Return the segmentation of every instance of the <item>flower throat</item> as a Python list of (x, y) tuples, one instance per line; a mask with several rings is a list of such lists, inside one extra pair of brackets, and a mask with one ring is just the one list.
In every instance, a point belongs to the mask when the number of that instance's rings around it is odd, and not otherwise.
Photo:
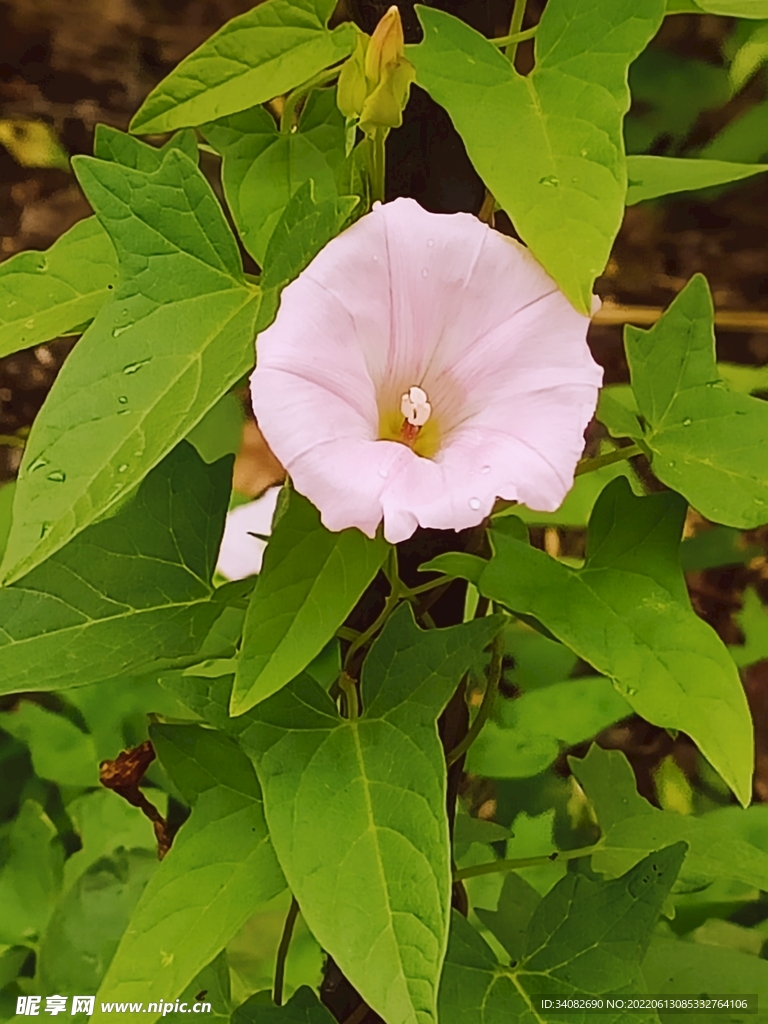
[(381, 413), (379, 433), (380, 439), (396, 441), (410, 447), (416, 454), (429, 459), (439, 450), (440, 444), (439, 432), (427, 394), (420, 386), (413, 385), (401, 397), (399, 410), (391, 408)]

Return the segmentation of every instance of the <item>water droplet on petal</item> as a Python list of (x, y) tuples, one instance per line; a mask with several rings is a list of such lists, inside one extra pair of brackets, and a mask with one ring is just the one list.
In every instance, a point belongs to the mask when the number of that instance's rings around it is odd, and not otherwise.
[(539, 180), (539, 184), (544, 185), (555, 187), (558, 187), (560, 183), (559, 179), (555, 176), (550, 175), (543, 177)]
[(481, 505), (480, 499), (474, 497), (469, 499), (469, 506), (472, 510), (476, 511), (480, 509)]
[(128, 402), (128, 397), (124, 395), (120, 395), (117, 401), (121, 404), (127, 404)]
[(66, 479), (66, 475), (62, 470), (57, 470), (52, 472), (47, 475), (47, 479), (52, 482), (64, 482)]
[(434, 239), (431, 238), (427, 240), (427, 246), (431, 248), (432, 247), (434, 246)]
[(122, 473), (126, 472), (128, 468), (128, 464), (121, 464), (118, 468), (118, 473)]
[(429, 272), (427, 268), (423, 268), (421, 271), (421, 275), (424, 279), (428, 276)]
[(150, 359), (145, 359), (140, 361), (126, 365), (123, 369), (123, 374), (130, 375), (135, 373), (150, 361)]
[(491, 468), (489, 465), (484, 465), (483, 467), (482, 465), (480, 472), (484, 475), (490, 472)]
[(373, 254), (372, 259), (374, 262), (378, 262), (378, 255)]
[(386, 479), (388, 476), (388, 470), (385, 468), (381, 467), (378, 471), (378, 475), (382, 478)]
[(693, 420), (689, 417), (685, 417), (682, 422), (684, 427), (690, 426)]

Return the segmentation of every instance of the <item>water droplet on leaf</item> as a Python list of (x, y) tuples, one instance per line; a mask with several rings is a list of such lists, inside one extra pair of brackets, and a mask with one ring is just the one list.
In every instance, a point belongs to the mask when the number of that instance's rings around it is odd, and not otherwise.
[(555, 187), (559, 186), (560, 182), (558, 178), (554, 176), (551, 175), (543, 177), (539, 180), (539, 184), (544, 185)]
[(128, 396), (123, 395), (119, 396), (118, 401), (121, 404), (127, 404), (128, 400)]
[(42, 540), (45, 536), (49, 531), (51, 527), (51, 523), (44, 522), (41, 526), (40, 537)]
[(150, 361), (150, 358), (126, 365), (123, 369), (123, 374), (130, 375), (135, 373)]
[(44, 467), (48, 464), (46, 459), (40, 458), (36, 458), (32, 463), (29, 468), (29, 472), (34, 472)]
[(132, 324), (128, 324), (121, 327), (117, 327), (113, 329), (112, 333), (113, 339), (118, 337), (132, 326)]
[(693, 420), (689, 417), (687, 417), (683, 419), (683, 426), (690, 426)]
[(52, 472), (47, 475), (47, 479), (52, 482), (64, 482), (66, 479), (66, 475), (62, 470), (57, 470)]
[(25, 322), (24, 326), (28, 329), (33, 328), (35, 322), (34, 318), (31, 318)]
[(128, 468), (128, 464), (121, 464), (118, 468), (118, 473), (122, 473), (126, 472)]

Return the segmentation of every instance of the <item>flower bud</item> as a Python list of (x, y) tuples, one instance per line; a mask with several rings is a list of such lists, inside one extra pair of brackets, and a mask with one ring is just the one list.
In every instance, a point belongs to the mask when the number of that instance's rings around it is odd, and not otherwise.
[(359, 118), (369, 90), (365, 74), (365, 65), (366, 53), (372, 38), (358, 30), (355, 48), (352, 54), (342, 68), (339, 77), (337, 89), (337, 104), (342, 114), (347, 118)]
[(404, 36), (399, 9), (394, 4), (380, 20), (375, 29), (370, 41), (365, 60), (365, 74), (370, 84), (374, 86), (378, 85), (387, 66), (395, 63), (404, 57)]
[(380, 21), (371, 37), (359, 32), (355, 50), (341, 70), (336, 98), (340, 111), (348, 118), (358, 118), (361, 129), (368, 135), (381, 128), (386, 129), (399, 126), (402, 122), (402, 113), (408, 101), (411, 84), (416, 71), (404, 55), (404, 37), (399, 10), (393, 5)]

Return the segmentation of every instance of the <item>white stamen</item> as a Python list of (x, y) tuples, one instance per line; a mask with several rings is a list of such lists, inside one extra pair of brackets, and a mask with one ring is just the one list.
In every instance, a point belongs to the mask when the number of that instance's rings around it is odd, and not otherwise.
[(420, 386), (411, 386), (408, 392), (401, 396), (401, 412), (404, 418), (412, 425), (421, 427), (429, 420), (432, 410), (425, 391)]

